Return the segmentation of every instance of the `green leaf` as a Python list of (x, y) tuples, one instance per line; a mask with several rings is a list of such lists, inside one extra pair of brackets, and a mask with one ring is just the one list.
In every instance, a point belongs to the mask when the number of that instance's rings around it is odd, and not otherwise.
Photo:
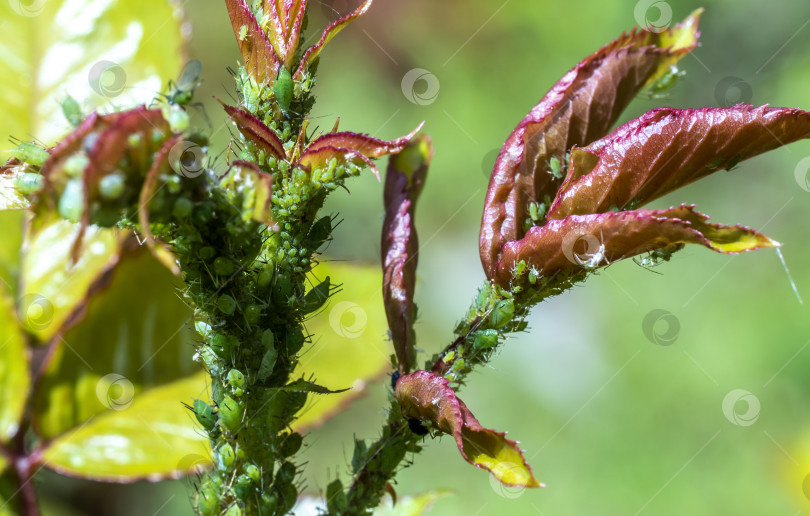
[[(0, 2), (0, 30), (4, 34), (0, 46), (0, 65), (4, 71), (0, 83), (0, 111), (4, 112), (0, 125), (0, 138), (4, 141), (11, 135), (24, 139), (34, 136), (45, 143), (50, 142), (69, 130), (70, 126), (58, 106), (69, 93), (79, 102), (85, 113), (100, 107), (108, 111), (125, 106), (149, 102), (169, 79), (175, 77), (179, 71), (188, 32), (176, 3), (163, 0), (145, 0), (140, 2), (30, 2)], [(0, 155), (2, 162), (8, 157), (8, 148), (1, 148)]]
[[(148, 390), (191, 374), (198, 370), (192, 360), (191, 331), (189, 321), (192, 311), (180, 300), (173, 283), (177, 280), (142, 247), (122, 256), (118, 265), (107, 279), (109, 283), (106, 289), (93, 296), (87, 304), (85, 319), (61, 335), (36, 391), (34, 399), (34, 425), (39, 434), (46, 438), (52, 438), (83, 423), (100, 413), (123, 408)], [(186, 411), (187, 424), (191, 427), (193, 415)], [(174, 398), (177, 403), (191, 400)]]
[(209, 466), (208, 439), (193, 421), (193, 415), (181, 404), (181, 400), (201, 395), (206, 386), (206, 373), (200, 373), (135, 395), (130, 406), (123, 410), (111, 410), (92, 419), (80, 427), (52, 441), (44, 451), (43, 457), (48, 467), (63, 474), (107, 481), (128, 482), (144, 479), (155, 480), (178, 477)]
[(63, 220), (47, 219), (32, 223), (25, 242), (26, 250), (22, 259), (20, 293), (17, 303), (19, 317), (24, 328), (33, 334), (44, 344), (65, 324), (85, 298), (91, 285), (107, 270), (113, 267), (117, 261), (120, 248), (119, 241), (123, 236), (122, 232), (100, 229), (91, 225), (84, 237), (78, 261), (71, 267), (71, 249), (80, 226)]
[(0, 399), (0, 442), (7, 442), (16, 435), (22, 418), (31, 381), (29, 371), (25, 337), (18, 323), (15, 313), (14, 304), (4, 285), (0, 284), (0, 341)]
[(306, 328), (313, 336), (314, 344), (303, 352), (293, 377), (308, 378), (313, 375), (316, 382), (331, 389), (341, 389), (351, 386), (352, 390), (326, 396), (310, 397), (294, 426), (298, 431), (319, 425), (339, 411), (341, 407), (363, 394), (366, 382), (383, 374), (390, 366), (391, 347), (387, 337), (387, 328), (381, 293), (382, 274), (379, 266), (343, 264), (324, 262), (314, 269), (314, 274), (320, 278), (330, 277), (334, 281), (342, 284), (341, 291), (331, 296), (325, 308), (306, 322)]

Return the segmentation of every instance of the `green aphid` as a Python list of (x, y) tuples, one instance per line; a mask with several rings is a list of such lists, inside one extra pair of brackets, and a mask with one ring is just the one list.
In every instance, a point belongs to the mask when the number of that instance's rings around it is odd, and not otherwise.
[(68, 95), (61, 103), (61, 109), (65, 118), (71, 126), (76, 127), (81, 123), (83, 116), (79, 103), (72, 97)]
[(325, 280), (313, 288), (304, 296), (301, 310), (304, 315), (315, 311), (322, 307), (328, 298), (331, 285), (329, 276), (327, 276)]
[(69, 221), (76, 223), (81, 219), (84, 201), (84, 193), (82, 181), (79, 177), (67, 181), (65, 188), (59, 200), (58, 206), (58, 210), (61, 217)]
[(226, 294), (219, 297), (217, 301), (217, 306), (219, 310), (223, 313), (228, 315), (232, 315), (236, 308), (237, 304), (235, 300), (232, 296)]
[(198, 422), (208, 431), (213, 430), (216, 424), (217, 418), (213, 411), (212, 407), (202, 400), (198, 399), (194, 400), (192, 409)]
[(183, 197), (179, 197), (175, 201), (172, 212), (175, 217), (179, 219), (185, 219), (192, 213), (193, 209), (193, 205), (192, 201), (187, 198)]
[(476, 332), (473, 344), (473, 348), (476, 350), (484, 350), (494, 348), (498, 343), (498, 332), (493, 329), (489, 329)]
[(563, 175), (562, 167), (560, 159), (555, 156), (550, 158), (549, 163), (549, 172), (554, 178), (558, 179), (562, 179)]
[(261, 473), (258, 467), (253, 464), (250, 464), (245, 467), (246, 476), (247, 475), (253, 483), (258, 484), (261, 479)]
[(240, 371), (236, 369), (232, 369), (228, 372), (227, 379), (230, 385), (235, 388), (239, 388), (244, 387), (245, 383), (245, 378), (244, 374)]
[(230, 276), (234, 271), (234, 266), (233, 262), (229, 259), (225, 257), (220, 256), (215, 259), (213, 265), (214, 271), (216, 275), (223, 276)]
[(228, 443), (225, 443), (216, 450), (214, 455), (215, 463), (220, 470), (224, 471), (228, 471), (233, 464), (235, 457), (235, 453), (232, 446)]
[(171, 129), (173, 133), (178, 133), (186, 131), (189, 127), (190, 123), (190, 118), (187, 112), (181, 107), (174, 105), (170, 110), (167, 117), (166, 117)]
[[(255, 491), (251, 478), (245, 474), (243, 474), (238, 476), (235, 483), (234, 482), (233, 490), (237, 497), (240, 501), (245, 502), (250, 495), (252, 491)], [(225, 514), (231, 514), (229, 512)]]
[(14, 186), (18, 192), (24, 195), (29, 195), (38, 192), (44, 185), (44, 178), (40, 174), (32, 173), (22, 173), (14, 178)]
[(273, 91), (275, 96), (276, 102), (284, 114), (289, 110), (293, 97), (293, 82), (291, 74), (287, 69), (282, 67), (279, 72), (273, 84)]
[(515, 309), (513, 299), (506, 299), (498, 302), (490, 313), (489, 320), (490, 325), (494, 328), (499, 329), (507, 325), (513, 318)]
[(68, 176), (73, 177), (79, 177), (89, 164), (89, 159), (85, 153), (78, 153), (72, 155), (65, 160), (63, 167), (63, 169)]
[(525, 261), (521, 260), (515, 265), (515, 267), (513, 273), (513, 277), (517, 278), (521, 277), (526, 270), (527, 265)]
[(113, 173), (105, 176), (99, 181), (99, 191), (102, 198), (106, 200), (114, 200), (120, 198), (124, 191), (125, 187), (125, 177), (121, 174)]
[(223, 400), (219, 405), (219, 420), (220, 424), (231, 433), (236, 433), (239, 428), (240, 428), (244, 411), (244, 405), (241, 403), (226, 395)]
[(36, 166), (42, 166), (49, 157), (49, 153), (44, 149), (35, 144), (27, 142), (21, 143), (11, 151), (11, 155), (15, 158), (23, 162)]
[(658, 98), (662, 97), (664, 93), (672, 88), (676, 83), (678, 78), (684, 76), (685, 72), (681, 71), (674, 65), (670, 65), (669, 69), (652, 82), (645, 90), (648, 95), (654, 98)]

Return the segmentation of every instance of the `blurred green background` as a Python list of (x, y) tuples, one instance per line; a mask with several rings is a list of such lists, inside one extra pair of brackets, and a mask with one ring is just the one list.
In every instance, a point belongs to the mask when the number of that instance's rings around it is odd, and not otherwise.
[[(747, 224), (784, 243), (783, 255), (805, 304), (798, 301), (775, 251), (728, 258), (695, 246), (678, 253), (671, 262), (648, 271), (630, 261), (614, 264), (572, 291), (534, 308), (529, 332), (511, 340), (490, 366), (472, 375), (460, 395), (484, 425), (509, 432), (522, 446), (545, 490), (516, 491), (493, 484), (487, 474), (464, 463), (450, 438), (425, 442), (425, 450), (397, 478), (396, 490), (403, 495), (444, 487), (455, 492), (434, 505), (435, 515), (702, 514), (810, 514), (810, 399), (810, 266), (810, 196), (805, 158), (810, 157), (810, 142), (801, 142), (746, 162), (731, 173), (721, 173), (654, 202), (656, 208), (689, 201), (719, 222)], [(421, 245), (417, 301), (419, 346), (429, 355), (445, 345), (483, 277), (477, 250), (477, 234), (488, 177), (497, 150), (515, 125), (557, 79), (581, 59), (643, 20), (645, 3), (629, 1), (446, 0), (376, 1), (368, 14), (339, 35), (324, 52), (319, 71), (314, 123), (327, 130), (340, 115), (342, 128), (393, 139), (424, 120), (437, 150), (417, 216)], [(680, 62), (686, 76), (665, 99), (636, 99), (622, 121), (657, 106), (694, 107), (729, 105), (737, 101), (793, 107), (810, 105), (810, 4), (788, 0), (688, 2), (652, 2), (648, 19), (680, 19), (704, 5), (701, 46)], [(205, 99), (219, 148), (226, 144), (229, 129), (210, 96), (228, 97), (234, 88), (225, 67), (236, 65), (238, 52), (222, 0), (195, 0), (186, 4), (193, 29), (191, 56), (203, 60), (205, 70), (198, 98)], [(374, 438), (384, 417), (385, 389), (383, 380), (363, 400), (306, 439), (306, 486), (317, 494), (334, 475), (347, 473), (352, 437)], [(84, 511), (128, 515), (190, 513), (186, 480), (160, 485), (114, 486), (101, 490), (87, 481), (46, 483), (44, 491), (52, 499), (71, 497)], [(334, 194), (327, 208), (344, 219), (327, 253), (333, 258), (378, 263), (382, 186), (368, 174), (348, 184), (352, 194)], [(356, 1), (312, 2), (311, 33), (354, 7)], [(669, 345), (658, 345), (645, 336), (643, 321), (652, 310), (667, 310), (651, 331), (677, 335)], [(415, 67), (432, 74), (409, 87), (402, 78)], [(437, 96), (428, 91), (433, 76), (438, 84)]]

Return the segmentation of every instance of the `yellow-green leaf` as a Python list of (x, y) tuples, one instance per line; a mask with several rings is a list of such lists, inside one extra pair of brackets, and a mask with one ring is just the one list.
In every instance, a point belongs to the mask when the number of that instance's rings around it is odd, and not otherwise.
[(314, 335), (314, 345), (304, 351), (292, 378), (314, 374), (314, 379), (318, 384), (334, 390), (352, 387), (348, 392), (311, 397), (294, 426), (299, 429), (317, 426), (336, 413), (345, 405), (362, 394), (369, 379), (381, 376), (390, 366), (391, 345), (388, 341), (381, 291), (382, 275), (379, 266), (363, 266), (324, 262), (314, 270), (314, 274), (321, 279), (328, 276), (336, 283), (342, 283), (342, 290), (330, 298), (325, 307), (305, 323), (307, 330)]
[[(4, 71), (0, 80), (0, 139), (5, 142), (9, 134), (25, 140), (35, 137), (48, 144), (69, 130), (70, 126), (61, 113), (60, 103), (69, 94), (77, 100), (85, 113), (97, 108), (108, 110), (150, 101), (168, 80), (176, 76), (183, 58), (188, 31), (176, 2), (164, 0), (145, 0), (137, 2), (74, 0), (74, 1), (0, 2), (0, 66)], [(5, 161), (9, 149), (0, 147), (0, 160)]]
[(98, 228), (94, 226), (89, 227), (84, 237), (78, 261), (71, 266), (71, 250), (80, 226), (63, 220), (51, 220), (33, 222), (26, 237), (25, 248), (22, 260), (20, 293), (17, 303), (18, 314), (23, 327), (44, 343), (54, 336), (84, 300), (91, 285), (107, 270), (113, 267), (117, 261), (120, 249), (119, 240), (124, 237), (122, 232)]
[(156, 480), (178, 477), (210, 465), (207, 437), (197, 426), (190, 411), (182, 405), (180, 401), (204, 396), (207, 374), (200, 373), (135, 395), (128, 407), (108, 411), (93, 418), (83, 425), (51, 442), (44, 452), (43, 457), (48, 467), (64, 474), (106, 481), (127, 482), (141, 479)]
[(0, 404), (0, 443), (6, 443), (17, 434), (24, 410), (30, 385), (30, 380), (26, 344), (26, 339), (19, 325), (15, 314), (13, 301), (4, 285), (0, 284), (0, 358)]
[(483, 427), (448, 385), (448, 380), (428, 371), (417, 371), (400, 377), (395, 385), (395, 396), (405, 416), (432, 423), (437, 428), (453, 437), (464, 460), (477, 467), (487, 470), (504, 485), (524, 487), (544, 487), (537, 481), (516, 442), (505, 438), (505, 433)]
[[(87, 304), (85, 318), (66, 332), (62, 331), (34, 397), (34, 425), (40, 436), (51, 438), (82, 424), (96, 415), (123, 407), (152, 389), (192, 374), (199, 370), (192, 360), (191, 330), (188, 323), (192, 310), (178, 297), (176, 279), (142, 247), (135, 251), (123, 254), (119, 263), (106, 279), (108, 286), (91, 297)], [(181, 399), (175, 396), (174, 401), (180, 403)], [(189, 419), (189, 428), (194, 427)]]

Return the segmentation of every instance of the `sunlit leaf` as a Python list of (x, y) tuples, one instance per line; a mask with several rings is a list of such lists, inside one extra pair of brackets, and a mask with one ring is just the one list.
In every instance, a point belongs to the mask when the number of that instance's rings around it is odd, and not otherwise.
[(309, 333), (313, 334), (314, 344), (303, 353), (293, 377), (314, 375), (314, 381), (332, 390), (353, 387), (348, 392), (309, 397), (308, 403), (293, 426), (300, 430), (319, 425), (339, 411), (346, 404), (363, 394), (367, 381), (379, 377), (390, 368), (390, 356), (392, 352), (387, 336), (381, 289), (381, 272), (378, 266), (363, 266), (327, 262), (319, 264), (314, 270), (314, 274), (321, 279), (329, 275), (334, 283), (343, 283), (341, 291), (331, 297), (323, 309), (305, 323)]
[[(163, 0), (146, 0), (139, 2), (69, 0), (62, 2), (0, 2), (0, 31), (4, 34), (0, 46), (0, 62), (4, 71), (0, 83), (0, 106), (4, 115), (0, 124), (0, 137), (4, 142), (10, 134), (27, 141), (34, 137), (48, 144), (71, 128), (58, 107), (68, 93), (78, 100), (85, 113), (97, 108), (108, 110), (149, 102), (160, 91), (167, 80), (176, 77), (185, 54), (184, 46), (189, 34), (176, 3)], [(0, 157), (8, 156), (4, 147)]]
[(98, 291), (86, 305), (86, 314), (79, 324), (60, 334), (42, 379), (38, 384), (34, 400), (34, 425), (40, 435), (51, 438), (80, 425), (95, 415), (122, 407), (150, 389), (193, 373), (197, 369), (192, 361), (191, 331), (188, 322), (192, 311), (181, 300), (175, 286), (177, 280), (143, 248), (123, 254), (116, 269), (100, 284), (93, 285)]
[(127, 482), (143, 479), (156, 480), (175, 478), (206, 467), (210, 464), (207, 436), (198, 428), (191, 412), (182, 405), (180, 401), (204, 396), (207, 374), (199, 373), (187, 378), (135, 394), (129, 405), (97, 415), (78, 428), (59, 437), (49, 444), (42, 455), (48, 467), (63, 474), (106, 481)]
[(240, 108), (225, 104), (220, 101), (225, 111), (246, 139), (256, 145), (259, 150), (264, 150), (267, 154), (279, 159), (287, 159), (286, 152), (282, 142), (273, 130), (266, 125), (254, 115)]
[(505, 242), (517, 240), (523, 236), (531, 202), (545, 203), (547, 209), (563, 179), (565, 155), (572, 147), (585, 145), (606, 134), (627, 105), (642, 88), (670, 71), (670, 67), (697, 45), (697, 24), (702, 10), (698, 10), (680, 24), (660, 33), (638, 30), (623, 35), (585, 59), (565, 75), (524, 118), (505, 142), (497, 159), (486, 198), (480, 236), (480, 250), (482, 262), (488, 275), (492, 275), (500, 250)]
[(244, 65), (250, 76), (260, 84), (272, 80), (276, 76), (279, 66), (279, 62), (271, 42), (260, 26), (245, 0), (226, 0), (226, 5), (232, 24), (232, 28), (237, 40)]
[(23, 414), (31, 381), (29, 373), (26, 339), (20, 327), (16, 316), (14, 303), (12, 298), (4, 285), (0, 284), (0, 358), (0, 414), (0, 443), (6, 443), (17, 434)]
[(798, 109), (759, 107), (739, 105), (729, 108), (678, 109), (666, 108), (655, 109), (623, 125), (607, 136), (572, 154), (568, 176), (549, 213), (550, 219), (560, 219), (572, 214), (600, 213), (614, 207), (622, 209), (629, 205), (639, 206), (719, 170), (730, 169), (741, 161), (800, 139), (810, 137), (810, 113)]
[(122, 233), (116, 230), (105, 230), (93, 226), (88, 229), (83, 240), (78, 261), (71, 267), (71, 250), (79, 230), (79, 225), (45, 216), (30, 225), (25, 244), (20, 272), (21, 278), (20, 291), (17, 304), (18, 314), (25, 329), (33, 334), (42, 342), (48, 341), (71, 316), (87, 295), (89, 287), (105, 272), (117, 263)]
[(427, 371), (417, 371), (399, 378), (395, 387), (395, 395), (405, 416), (433, 423), (442, 431), (453, 437), (463, 458), (472, 465), (487, 470), (502, 483), (510, 486), (533, 487), (544, 487), (536, 479), (517, 445), (518, 443), (505, 438), (506, 434), (482, 427), (463, 402), (458, 398), (446, 379)]
[(550, 220), (544, 226), (531, 228), (523, 239), (505, 244), (495, 278), (500, 285), (509, 287), (518, 262), (525, 262), (524, 271), (533, 268), (541, 277), (551, 277), (562, 271), (589, 270), (650, 251), (659, 250), (677, 250), (685, 244), (699, 244), (718, 252), (730, 254), (780, 245), (767, 237), (745, 227), (709, 224), (707, 216), (693, 210), (693, 206), (682, 206), (665, 210), (637, 210), (586, 215), (573, 215), (561, 220)]

